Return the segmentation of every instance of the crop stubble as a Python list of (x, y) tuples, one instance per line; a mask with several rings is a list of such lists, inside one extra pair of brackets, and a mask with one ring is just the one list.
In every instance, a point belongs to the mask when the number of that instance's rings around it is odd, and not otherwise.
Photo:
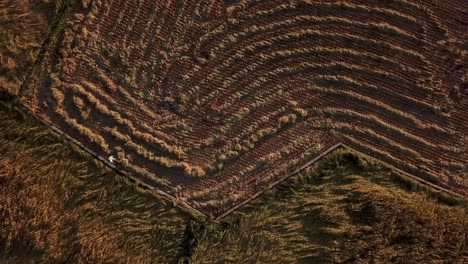
[(384, 161), (404, 171), (466, 196), (468, 114), (466, 68), (468, 11), (461, 1), (372, 1), (368, 0), (334, 1), (237, 1), (113, 0), (109, 1), (87, 1), (75, 10), (62, 35), (61, 43), (48, 63), (48, 75), (33, 81), (23, 95), (24, 104), (39, 117), (56, 126), (102, 156), (116, 155), (120, 169), (212, 216), (218, 216), (339, 142)]

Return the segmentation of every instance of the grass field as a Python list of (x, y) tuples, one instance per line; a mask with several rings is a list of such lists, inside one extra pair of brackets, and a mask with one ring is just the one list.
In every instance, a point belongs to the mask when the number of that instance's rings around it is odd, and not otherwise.
[(175, 263), (179, 262), (203, 263), (296, 263), (365, 262), (428, 263), (440, 261), (463, 264), (468, 258), (467, 244), (468, 218), (466, 202), (435, 191), (394, 173), (383, 165), (346, 151), (334, 153), (317, 167), (304, 174), (292, 177), (274, 189), (254, 200), (219, 223), (198, 219), (166, 200), (140, 188), (123, 177), (116, 174), (30, 117), (15, 109), (11, 103), (2, 103), (0, 109), (0, 228), (0, 263), (63, 262), (122, 263)]
[(0, 86), (2, 90), (14, 95), (18, 95), (23, 84), (31, 74), (35, 71), (36, 75), (40, 70), (39, 65), (45, 55), (45, 47), (54, 46), (58, 33), (63, 25), (64, 20), (73, 6), (73, 1), (67, 0), (26, 0), (22, 1), (8, 0), (0, 2)]

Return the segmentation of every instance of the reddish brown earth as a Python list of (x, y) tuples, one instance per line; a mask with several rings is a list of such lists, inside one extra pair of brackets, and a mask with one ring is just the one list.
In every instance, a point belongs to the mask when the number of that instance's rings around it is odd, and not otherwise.
[(118, 157), (117, 167), (149, 184), (182, 200), (204, 213), (217, 216), (250, 197), (335, 144), (341, 142), (416, 176), (464, 195), (468, 193), (467, 142), (468, 121), (467, 40), (468, 9), (463, 0), (431, 1), (382, 1), (360, 0), (338, 1), (231, 1), (201, 0), (195, 1), (113, 0), (92, 2), (87, 6), (79, 7), (68, 23), (57, 51), (50, 56), (46, 77), (32, 82), (23, 96), (24, 104), (39, 116), (78, 140), (100, 155)]

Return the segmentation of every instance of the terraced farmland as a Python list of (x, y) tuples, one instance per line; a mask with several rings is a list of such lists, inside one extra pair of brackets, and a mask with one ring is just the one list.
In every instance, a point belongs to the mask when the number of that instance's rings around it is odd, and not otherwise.
[(340, 142), (416, 176), (464, 195), (468, 192), (467, 143), (468, 119), (467, 85), (468, 9), (462, 0), (432, 1), (383, 1), (361, 0), (337, 1), (303, 1), (131, 0), (83, 1), (67, 24), (55, 52), (48, 53), (46, 75), (33, 79), (21, 96), (24, 104), (39, 117), (73, 137), (103, 157), (116, 156), (115, 165), (121, 170), (215, 218), (277, 181)]

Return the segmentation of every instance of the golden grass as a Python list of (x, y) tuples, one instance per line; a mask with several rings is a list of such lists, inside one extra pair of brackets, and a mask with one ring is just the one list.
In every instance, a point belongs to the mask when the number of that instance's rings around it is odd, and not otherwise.
[(395, 173), (381, 164), (347, 151), (335, 153), (315, 170), (291, 178), (276, 188), (257, 198), (218, 224), (197, 219), (127, 179), (110, 171), (98, 162), (15, 108), (13, 103), (1, 103), (0, 110), (0, 217), (0, 262), (19, 263), (47, 262), (140, 263), (281, 263), (376, 262), (425, 263), (445, 260), (462, 263), (467, 257), (468, 218), (466, 202), (440, 193)]
[[(219, 223), (206, 222), (195, 218), (172, 204), (111, 171), (95, 160), (15, 108), (14, 103), (0, 103), (0, 263), (129, 263), (327, 263), (331, 262), (418, 263), (443, 262), (468, 263), (468, 218), (466, 201), (435, 191), (426, 186), (393, 172), (381, 164), (347, 151), (334, 154), (314, 171), (296, 176), (251, 202)], [(54, 27), (70, 0), (7, 0), (0, 3), (0, 90), (16, 96), (30, 72), (40, 68), (41, 50), (57, 37)], [(284, 126), (308, 115), (306, 110), (296, 107), (293, 114), (280, 116), (277, 126)], [(203, 176), (203, 168), (183, 166), (188, 174)], [(274, 127), (256, 133), (253, 142), (275, 132)], [(236, 118), (240, 119), (249, 114), (250, 109), (246, 108), (238, 112)], [(260, 161), (267, 163), (275, 159), (274, 155)], [(79, 108), (84, 102), (77, 97), (75, 103)], [(83, 8), (89, 7), (90, 1), (82, 0)], [(159, 140), (142, 134), (146, 141)], [(172, 149), (170, 145), (161, 144), (163, 149)], [(182, 154), (176, 148), (173, 153)]]
[(468, 218), (466, 201), (447, 196), (407, 178), (396, 174), (382, 164), (372, 161), (348, 151), (335, 153), (315, 170), (289, 179), (277, 188), (254, 200), (227, 218), (219, 225), (207, 224), (202, 231), (193, 227), (193, 232), (199, 236), (192, 253), (194, 263), (386, 263), (428, 263), (446, 261), (461, 263), (468, 261), (467, 248)]
[(151, 259), (158, 263), (175, 262), (182, 251), (181, 245), (185, 228), (185, 223), (190, 217), (169, 203), (157, 198), (149, 191), (144, 191), (121, 176), (117, 175), (69, 143), (65, 142), (52, 132), (28, 117), (23, 118), (20, 112), (3, 108), (0, 112), (2, 117), (0, 121), (0, 198), (1, 202), (0, 209), (0, 260), (9, 260), (15, 263), (38, 262), (56, 263), (61, 262), (110, 263), (135, 261), (144, 263)]
[(0, 2), (0, 87), (5, 91), (16, 96), (20, 91), (21, 86), (31, 72), (35, 64), (39, 62), (41, 55), (41, 49), (45, 44), (54, 24), (66, 5), (73, 1), (55, 0), (25, 0), (21, 1), (11, 0), (6, 0)]

